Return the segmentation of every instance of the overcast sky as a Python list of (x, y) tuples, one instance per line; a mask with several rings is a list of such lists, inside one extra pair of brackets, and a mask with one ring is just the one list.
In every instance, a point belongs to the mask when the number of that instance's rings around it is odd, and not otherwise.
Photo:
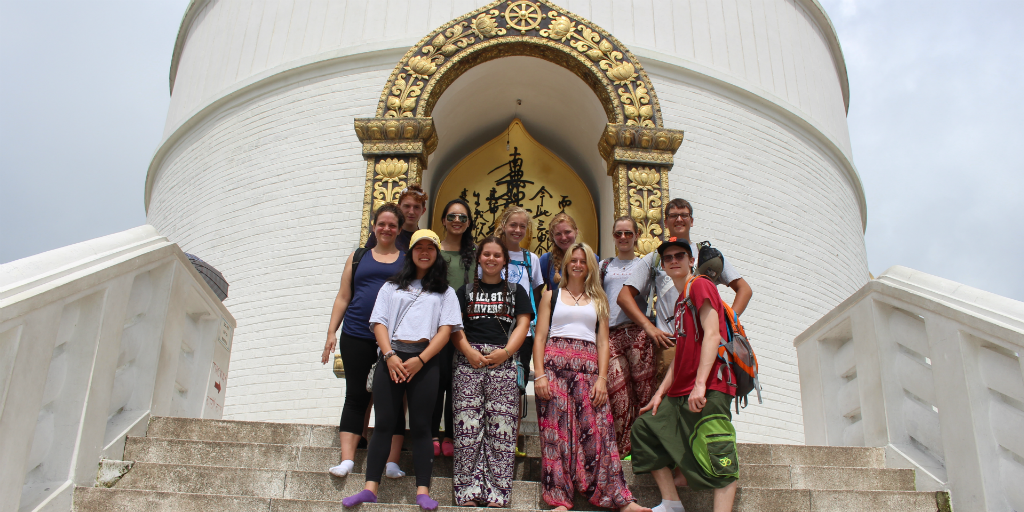
[[(868, 199), (867, 246), (871, 273), (878, 275), (891, 265), (903, 265), (1024, 301), (1024, 200), (1024, 69), (1024, 1), (821, 0), (837, 29), (848, 67), (851, 95), (849, 122), (855, 159)], [(187, 0), (104, 0), (100, 1), (0, 0), (0, 263), (144, 224), (143, 189), (147, 167), (160, 139), (168, 105), (168, 75), (171, 53)]]

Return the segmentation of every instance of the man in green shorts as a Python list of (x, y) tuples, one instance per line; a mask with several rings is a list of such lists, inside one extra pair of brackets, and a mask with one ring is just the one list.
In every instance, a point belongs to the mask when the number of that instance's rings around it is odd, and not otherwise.
[[(691, 275), (693, 257), (688, 239), (671, 237), (658, 247), (664, 272), (672, 279), (680, 297), (676, 304), (673, 329), (676, 340), (676, 353), (672, 364), (650, 403), (640, 410), (641, 415), (632, 426), (632, 467), (634, 473), (652, 473), (662, 495), (662, 503), (652, 510), (656, 512), (684, 512), (676, 486), (688, 486), (693, 490), (714, 489), (714, 511), (719, 512), (732, 511), (739, 477), (735, 430), (731, 422), (730, 405), (736, 391), (725, 382), (727, 370), (717, 356), (721, 333), (727, 332), (721, 299), (714, 284), (708, 279)], [(673, 476), (673, 468), (680, 470)]]

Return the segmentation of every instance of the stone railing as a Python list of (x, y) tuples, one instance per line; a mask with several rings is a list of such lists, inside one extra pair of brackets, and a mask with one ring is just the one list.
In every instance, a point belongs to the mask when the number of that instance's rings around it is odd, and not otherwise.
[(1024, 510), (1024, 334), (1024, 303), (902, 267), (893, 267), (870, 282), (796, 338), (807, 445), (886, 447), (889, 465), (916, 469), (918, 490), (950, 489), (955, 510)]
[(183, 251), (147, 225), (130, 230), (0, 265), (0, 503), (0, 509), (15, 511), (69, 511), (74, 485), (93, 486), (100, 459), (122, 459), (126, 435), (144, 434), (150, 415), (213, 418), (221, 418), (235, 320), (192, 266)]

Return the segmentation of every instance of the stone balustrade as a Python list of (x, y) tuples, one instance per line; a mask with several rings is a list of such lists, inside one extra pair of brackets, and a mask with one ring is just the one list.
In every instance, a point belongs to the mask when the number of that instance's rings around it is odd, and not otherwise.
[(0, 469), (0, 509), (15, 511), (70, 511), (74, 485), (91, 486), (96, 482), (99, 459), (122, 459), (126, 435), (143, 435), (151, 415), (199, 418), (221, 418), (235, 320), (193, 267), (183, 252), (147, 224), (127, 231), (51, 251), (0, 266)]
[(871, 281), (796, 338), (806, 441), (808, 445), (885, 447), (888, 466), (917, 469), (917, 490), (950, 489), (955, 510), (1024, 510), (1024, 398), (1024, 303), (1012, 300), (897, 265)]

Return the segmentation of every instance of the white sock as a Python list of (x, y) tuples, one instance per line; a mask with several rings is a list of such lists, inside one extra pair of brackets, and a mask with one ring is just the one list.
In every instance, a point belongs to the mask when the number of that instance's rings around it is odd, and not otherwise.
[(405, 472), (401, 470), (398, 464), (393, 462), (388, 462), (386, 465), (385, 475), (390, 478), (401, 478), (405, 476)]
[(346, 476), (353, 470), (354, 464), (354, 460), (343, 460), (340, 464), (329, 469), (329, 473), (333, 475), (338, 477), (342, 477)]
[(652, 512), (684, 512), (684, 508), (681, 501), (662, 500), (660, 504), (652, 508)]

